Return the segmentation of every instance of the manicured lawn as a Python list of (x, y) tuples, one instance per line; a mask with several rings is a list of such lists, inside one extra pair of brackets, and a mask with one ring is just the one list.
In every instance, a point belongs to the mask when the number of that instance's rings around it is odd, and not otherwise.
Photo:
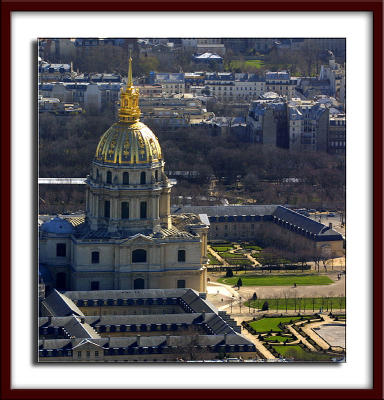
[(209, 264), (212, 265), (222, 265), (222, 263), (218, 261), (215, 257), (208, 253), (207, 255), (209, 260)]
[[(294, 298), (266, 299), (259, 299), (251, 302), (250, 307), (260, 309), (265, 301), (268, 301), (269, 309), (272, 310), (278, 310), (283, 311), (287, 310), (308, 311), (317, 312), (321, 307), (325, 311), (333, 311), (345, 309), (345, 297), (321, 297), (319, 298)], [(249, 302), (247, 301), (243, 304), (247, 307), (249, 307)], [(296, 307), (294, 306), (296, 301)]]
[(256, 68), (258, 69), (262, 67), (264, 64), (265, 63), (261, 60), (256, 60), (256, 59), (254, 60), (246, 60), (248, 61), (235, 60), (231, 61), (231, 68), (241, 68), (243, 65)]
[(283, 343), (288, 341), (292, 341), (295, 340), (291, 337), (288, 337), (276, 335), (277, 336), (269, 336), (263, 337), (263, 340), (269, 342), (281, 342)]
[(265, 63), (261, 60), (248, 60), (244, 63), (248, 66), (256, 67), (257, 68), (261, 68), (264, 64)]
[(253, 321), (248, 324), (257, 332), (268, 332), (271, 330), (275, 332), (279, 332), (283, 331), (277, 326), (281, 323), (288, 323), (292, 320), (293, 322), (301, 319), (299, 318), (301, 317), (295, 317), (291, 316), (293, 317), (277, 317), (263, 318), (257, 321)]
[(261, 247), (254, 245), (245, 245), (243, 246), (242, 247), (242, 248), (248, 250), (252, 250), (261, 251), (262, 249)]
[(238, 254), (234, 253), (231, 253), (227, 251), (223, 251), (225, 252), (219, 252), (220, 256), (226, 258), (242, 258), (245, 257), (241, 254), (237, 253)]
[(336, 356), (332, 355), (319, 353), (315, 352), (311, 352), (303, 350), (300, 346), (294, 345), (280, 346), (282, 345), (273, 345), (274, 349), (284, 358), (292, 358), (298, 361), (331, 361)]
[[(243, 286), (293, 286), (295, 282), (299, 286), (316, 285), (328, 285), (334, 282), (328, 277), (323, 275), (311, 275), (268, 275), (270, 276), (254, 275), (242, 276)], [(218, 281), (222, 283), (231, 285), (235, 285), (237, 281), (236, 276), (231, 278), (220, 278)]]
[(229, 246), (211, 246), (212, 249), (217, 252), (226, 252), (233, 249), (233, 247)]

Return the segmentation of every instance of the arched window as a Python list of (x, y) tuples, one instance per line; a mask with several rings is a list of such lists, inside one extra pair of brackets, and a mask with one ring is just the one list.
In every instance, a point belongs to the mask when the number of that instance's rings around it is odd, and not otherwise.
[(132, 252), (132, 263), (139, 263), (146, 262), (147, 258), (147, 252), (143, 249), (137, 249)]
[(147, 202), (140, 202), (140, 219), (146, 219), (147, 217)]
[(155, 180), (157, 183), (158, 179), (158, 170), (156, 170), (155, 173)]
[(186, 258), (186, 254), (185, 250), (178, 250), (178, 261), (181, 262), (185, 262)]
[(129, 174), (128, 172), (124, 172), (123, 175), (123, 185), (129, 185)]
[(106, 180), (107, 183), (111, 184), (112, 182), (112, 173), (109, 171), (107, 171)]
[(124, 219), (129, 219), (129, 203), (127, 202), (122, 202), (121, 205), (121, 218)]
[(91, 260), (92, 264), (98, 264), (100, 259), (100, 255), (98, 251), (93, 251), (91, 255)]
[(146, 184), (146, 174), (143, 170), (143, 172), (141, 172), (140, 177), (140, 184)]

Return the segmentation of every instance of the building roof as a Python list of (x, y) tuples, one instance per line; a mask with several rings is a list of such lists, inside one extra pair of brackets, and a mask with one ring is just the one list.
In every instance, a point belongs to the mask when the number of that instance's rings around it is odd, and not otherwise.
[(227, 206), (216, 205), (212, 206), (181, 206), (183, 207), (173, 206), (171, 211), (176, 214), (181, 213), (191, 213), (198, 214), (202, 213), (211, 216), (225, 216), (240, 215), (272, 215), (274, 211), (278, 206), (276, 205), (231, 205)]
[(54, 289), (42, 302), (43, 304), (52, 316), (67, 316), (73, 314), (83, 316), (82, 312), (70, 298), (66, 296)]
[(73, 225), (64, 219), (57, 216), (46, 222), (41, 225), (41, 230), (48, 233), (65, 234), (71, 234), (73, 231)]

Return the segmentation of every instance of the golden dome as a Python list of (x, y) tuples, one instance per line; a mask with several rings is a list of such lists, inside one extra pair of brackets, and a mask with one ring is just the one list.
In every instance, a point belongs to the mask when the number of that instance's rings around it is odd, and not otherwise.
[(106, 163), (127, 165), (132, 164), (144, 164), (162, 161), (162, 152), (157, 138), (151, 130), (144, 124), (139, 121), (140, 113), (139, 104), (139, 90), (133, 86), (132, 77), (132, 60), (130, 57), (129, 64), (128, 79), (126, 89), (121, 91), (119, 115), (119, 121), (111, 126), (104, 134), (100, 140), (96, 150), (95, 161)]
[(145, 124), (138, 122), (130, 124), (119, 122), (112, 125), (104, 134), (101, 138), (96, 150), (95, 161), (106, 163), (127, 165), (134, 164), (144, 164), (162, 161), (162, 154), (160, 145), (157, 138), (154, 134)]

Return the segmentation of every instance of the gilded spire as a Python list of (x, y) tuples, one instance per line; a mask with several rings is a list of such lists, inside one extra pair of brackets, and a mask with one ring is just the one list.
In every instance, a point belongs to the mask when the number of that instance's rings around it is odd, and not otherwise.
[(129, 61), (129, 65), (127, 83), (125, 90), (121, 89), (120, 103), (119, 116), (119, 122), (134, 123), (139, 121), (140, 114), (139, 103), (139, 90), (133, 86), (132, 71), (132, 59), (130, 56)]

